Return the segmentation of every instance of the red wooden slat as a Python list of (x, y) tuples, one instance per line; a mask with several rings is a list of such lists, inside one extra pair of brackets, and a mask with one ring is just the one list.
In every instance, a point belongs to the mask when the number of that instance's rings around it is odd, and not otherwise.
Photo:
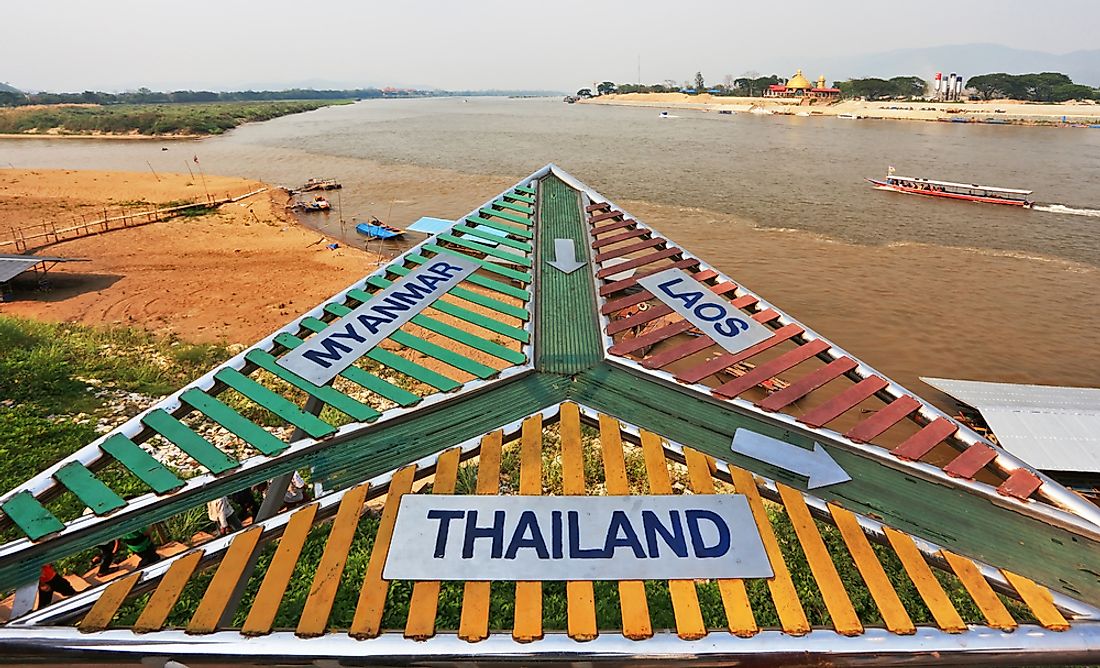
[(622, 341), (611, 346), (609, 352), (614, 355), (625, 355), (653, 345), (678, 334), (686, 332), (693, 328), (693, 324), (685, 319), (680, 321), (667, 325), (647, 334)]
[[(704, 335), (683, 343), (677, 347), (666, 350), (642, 360), (642, 365), (649, 369), (662, 368), (671, 363), (701, 351), (715, 344), (709, 336)], [(748, 294), (732, 301), (731, 304), (738, 308), (744, 308), (756, 302), (756, 298)], [(779, 315), (773, 311), (753, 315), (752, 317), (763, 324)]]
[(608, 203), (604, 202), (602, 203), (593, 203), (586, 207), (586, 212), (589, 213), (600, 210), (609, 208), (610, 206)]
[(926, 425), (919, 431), (892, 450), (892, 454), (902, 459), (911, 460), (918, 460), (956, 431), (957, 427), (954, 423), (944, 417), (940, 417)]
[(594, 241), (591, 246), (595, 249), (628, 240), (634, 238), (652, 234), (652, 231), (645, 228), (636, 228), (611, 236), (600, 238)]
[(961, 478), (970, 479), (996, 458), (997, 454), (996, 450), (982, 443), (975, 443), (948, 464), (943, 470), (951, 476)]
[(590, 219), (590, 223), (594, 224), (604, 220), (621, 217), (624, 215), (622, 211), (616, 210), (611, 211), (595, 215)]
[(684, 252), (677, 247), (673, 246), (664, 250), (652, 253), (639, 258), (633, 259), (611, 267), (603, 268), (597, 271), (596, 278), (603, 278), (631, 269), (643, 266), (682, 254)]
[(647, 239), (637, 243), (598, 253), (595, 258), (596, 263), (601, 263), (607, 260), (650, 248), (662, 246), (668, 243), (665, 239), (657, 237), (658, 238)]
[[(642, 291), (614, 300), (606, 302), (601, 309), (601, 314), (608, 315), (630, 307), (653, 298), (653, 294), (643, 289)], [(694, 279), (702, 282), (714, 277), (718, 273), (711, 270), (704, 270), (693, 275)], [(737, 306), (736, 299), (733, 304)], [(738, 306), (738, 308), (743, 308), (743, 306)]]
[(877, 392), (887, 387), (888, 382), (878, 376), (873, 376), (864, 379), (813, 409), (798, 419), (803, 423), (813, 427), (821, 427)]
[(795, 323), (777, 329), (773, 336), (735, 354), (725, 352), (713, 359), (681, 372), (676, 375), (677, 380), (688, 383), (697, 383), (703, 379), (722, 371), (735, 364), (745, 360), (786, 340), (803, 333), (803, 328)]
[[(624, 318), (612, 321), (606, 329), (607, 335), (613, 335), (631, 328), (639, 326), (658, 318), (672, 313), (674, 309), (662, 303)], [(718, 296), (734, 290), (738, 287), (729, 281), (708, 287)], [(651, 294), (647, 293), (646, 299), (651, 298)]]
[(727, 398), (733, 398), (779, 374), (784, 372), (809, 359), (829, 349), (831, 344), (823, 340), (816, 339), (787, 352), (720, 386), (713, 391), (715, 395)]
[(846, 356), (833, 361), (826, 365), (804, 376), (783, 389), (768, 396), (756, 404), (761, 408), (768, 411), (777, 411), (797, 401), (813, 391), (823, 386), (834, 379), (850, 371), (856, 367), (858, 363)]
[(908, 395), (903, 395), (857, 424), (844, 435), (853, 441), (861, 443), (869, 442), (905, 418), (921, 406), (919, 401)]
[(592, 235), (597, 236), (619, 229), (626, 227), (631, 227), (637, 224), (637, 221), (630, 219), (627, 219), (592, 228)]
[(1042, 480), (1036, 475), (1025, 469), (1016, 469), (996, 490), (1003, 495), (1017, 498), (1023, 500), (1028, 498), (1042, 485)]
[(629, 278), (607, 283), (599, 288), (599, 292), (600, 296), (607, 296), (635, 286), (637, 285), (637, 279), (673, 268), (686, 269), (698, 266), (699, 260), (692, 258), (686, 258), (670, 264), (648, 270), (644, 272), (640, 272)]

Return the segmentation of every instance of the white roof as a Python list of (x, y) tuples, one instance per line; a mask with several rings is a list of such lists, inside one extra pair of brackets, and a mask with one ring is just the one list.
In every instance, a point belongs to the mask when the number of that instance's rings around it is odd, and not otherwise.
[(1004, 193), (1024, 195), (1032, 194), (1034, 192), (1030, 190), (1013, 189), (987, 186), (976, 184), (970, 184), (942, 181), (926, 179), (926, 178), (890, 175), (889, 178), (894, 179), (961, 188), (976, 189)]
[(1001, 446), (1039, 470), (1100, 473), (1100, 389), (999, 383), (921, 377), (922, 381), (977, 409), (995, 434)]

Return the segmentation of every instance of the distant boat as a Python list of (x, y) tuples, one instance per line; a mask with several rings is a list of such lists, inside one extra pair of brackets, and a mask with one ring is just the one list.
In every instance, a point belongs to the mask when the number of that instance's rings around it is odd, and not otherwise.
[(311, 178), (297, 190), (300, 192), (306, 192), (318, 190), (330, 190), (342, 188), (342, 185), (334, 179)]
[(731, 115), (732, 115), (733, 111), (731, 110), (718, 110), (718, 114)]
[(1033, 191), (984, 186), (976, 184), (968, 184), (931, 180), (922, 178), (894, 176), (891, 172), (884, 180), (866, 179), (877, 189), (904, 193), (947, 198), (968, 201), (1017, 206), (1029, 209), (1033, 204), (1030, 198)]
[(842, 114), (838, 114), (837, 118), (841, 119), (850, 120), (859, 120), (863, 118), (863, 117), (857, 114), (844, 113)]
[(404, 230), (387, 225), (373, 217), (369, 222), (360, 223), (356, 225), (356, 231), (361, 234), (369, 238), (388, 239), (399, 237), (404, 235)]
[(287, 208), (300, 210), (306, 212), (316, 212), (327, 211), (331, 209), (330, 203), (323, 196), (317, 196), (313, 201), (297, 202)]
[(674, 117), (670, 115), (668, 111), (661, 111), (658, 116), (660, 118), (671, 118)]

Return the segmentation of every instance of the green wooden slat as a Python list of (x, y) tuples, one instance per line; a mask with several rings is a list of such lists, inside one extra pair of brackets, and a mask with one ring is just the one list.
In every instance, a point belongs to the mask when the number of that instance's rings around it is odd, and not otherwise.
[[(499, 372), (492, 368), (469, 359), (462, 355), (437, 345), (417, 336), (397, 329), (389, 338), (396, 343), (408, 347), (482, 379), (494, 376)], [(352, 311), (349, 307), (339, 304), (329, 304), (324, 307), (328, 312), (340, 317)]]
[(468, 239), (450, 234), (442, 233), (435, 237), (439, 240), (448, 242), (507, 261), (512, 262), (524, 267), (531, 267), (532, 263), (530, 258), (493, 247)]
[(529, 253), (533, 248), (530, 243), (515, 240), (495, 234), (484, 229), (480, 229), (463, 225), (453, 227), (451, 231), (472, 235), (481, 239), (513, 248)]
[(533, 205), (535, 201), (534, 197), (513, 192), (504, 195), (505, 198), (507, 198)]
[(500, 200), (494, 201), (492, 206), (519, 212), (523, 214), (530, 215), (534, 213), (533, 207), (531, 207), (506, 201), (502, 199)]
[(524, 228), (519, 228), (513, 225), (482, 217), (467, 217), (465, 220), (466, 223), (493, 228), (525, 239), (533, 239), (533, 232)]
[(338, 391), (330, 386), (318, 386), (302, 378), (277, 364), (274, 356), (267, 352), (253, 349), (246, 353), (246, 359), (286, 382), (357, 420), (361, 422), (375, 419), (380, 415), (378, 411)]
[(36, 540), (50, 534), (60, 531), (64, 528), (64, 524), (50, 513), (30, 492), (22, 490), (0, 506), (4, 513), (32, 540)]
[(313, 415), (302, 410), (293, 403), (248, 377), (233, 369), (224, 368), (215, 373), (215, 378), (301, 430), (313, 438), (322, 438), (335, 432), (336, 428), (330, 425)]
[(536, 189), (529, 187), (520, 185), (513, 188), (513, 190), (519, 192), (524, 193), (530, 195), (536, 195)]
[[(526, 361), (526, 356), (522, 353), (505, 347), (421, 313), (411, 318), (411, 322), (415, 324), (498, 358), (516, 364), (521, 364)], [(347, 292), (349, 297), (360, 302), (369, 301), (373, 296), (365, 291), (357, 289), (352, 289)], [(380, 277), (368, 278), (368, 283), (383, 289), (393, 283)], [(438, 309), (442, 306), (454, 306), (437, 299), (430, 307)], [(468, 315), (490, 323), (500, 324), (471, 312), (465, 311)], [(525, 334), (525, 330), (517, 330)]]
[[(390, 352), (380, 347), (376, 347), (367, 353), (366, 357), (426, 384), (441, 391), (447, 392), (460, 388), (462, 384), (403, 357)], [(301, 324), (318, 333), (328, 327), (328, 323), (312, 318), (304, 318)]]
[[(480, 293), (459, 286), (451, 289), (447, 294), (485, 307), (502, 314), (511, 316), (525, 321), (530, 318), (530, 314), (525, 308), (507, 303)], [(399, 265), (388, 268), (390, 272), (403, 276), (407, 275), (411, 270)], [(523, 332), (523, 339), (518, 339), (526, 342), (529, 338), (526, 331), (515, 328), (510, 328)], [(433, 307), (438, 308), (437, 304), (446, 303), (441, 300), (434, 303)], [(501, 323), (502, 327), (510, 327)]]
[(218, 474), (236, 468), (239, 463), (165, 411), (161, 409), (155, 409), (141, 419), (144, 424), (171, 442), (214, 474)]
[(95, 477), (93, 473), (82, 464), (74, 461), (64, 465), (52, 476), (74, 494), (85, 505), (97, 515), (103, 515), (126, 505), (125, 501), (116, 493)]
[(122, 434), (114, 434), (101, 444), (101, 449), (116, 460), (123, 466), (158, 494), (165, 494), (183, 486), (184, 482), (151, 455)]
[(531, 226), (531, 221), (527, 218), (504, 211), (493, 209), (482, 208), (478, 212), (487, 216), (491, 216), (528, 226)]
[[(525, 343), (529, 341), (529, 334), (526, 330), (503, 323), (442, 299), (438, 299), (431, 303), (430, 307), (436, 310), (520, 342)], [(381, 277), (372, 277), (367, 280), (368, 284), (383, 289), (393, 283), (389, 280)], [(368, 293), (357, 289), (348, 290), (348, 295), (361, 302), (372, 296)], [(454, 288), (446, 294), (452, 294), (459, 288)], [(405, 273), (409, 273), (406, 268)]]
[(214, 397), (196, 388), (192, 388), (182, 393), (181, 399), (204, 415), (240, 438), (267, 456), (274, 456), (286, 449), (289, 445), (266, 430), (245, 418), (230, 407)]
[[(341, 372), (341, 376), (401, 406), (406, 407), (412, 406), (420, 402), (420, 397), (383, 379), (378, 377), (359, 367), (351, 366)], [(293, 349), (303, 344), (303, 340), (287, 333), (281, 333), (275, 337), (275, 341), (280, 345), (289, 349)], [(328, 326), (323, 321), (315, 320), (321, 327), (310, 331), (320, 331)], [(303, 323), (308, 329), (309, 323)]]
[[(451, 249), (433, 244), (425, 244), (422, 248), (438, 253), (461, 256), (479, 264), (485, 270), (527, 284), (531, 282), (532, 278), (530, 273), (520, 271), (499, 265), (484, 259), (474, 257), (463, 253), (455, 249)], [(472, 275), (466, 279), (472, 281), (476, 277)]]
[[(468, 276), (464, 280), (474, 284), (521, 300), (526, 303), (530, 301), (531, 296), (528, 290), (501, 282), (484, 276), (475, 274)], [(421, 265), (430, 259), (418, 254), (406, 256), (406, 259)], [(458, 253), (436, 246), (431, 246), (435, 253)], [(523, 315), (515, 315), (525, 320), (530, 319), (527, 311), (518, 307), (509, 307), (522, 310)], [(454, 288), (451, 293), (461, 297), (457, 291), (460, 288)], [(478, 303), (477, 300), (463, 296), (463, 298)], [(480, 261), (476, 258), (468, 258), (474, 261)]]

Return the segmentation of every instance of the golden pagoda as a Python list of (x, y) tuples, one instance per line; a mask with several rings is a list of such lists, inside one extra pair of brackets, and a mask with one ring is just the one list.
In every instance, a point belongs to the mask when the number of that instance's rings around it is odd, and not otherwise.
[(809, 91), (815, 86), (803, 75), (802, 70), (798, 69), (793, 77), (787, 81), (786, 88), (791, 91)]
[(840, 90), (826, 86), (826, 79), (824, 75), (820, 76), (815, 84), (806, 78), (800, 68), (785, 84), (777, 84), (771, 85), (764, 92), (765, 97), (808, 97), (829, 99), (839, 97)]

